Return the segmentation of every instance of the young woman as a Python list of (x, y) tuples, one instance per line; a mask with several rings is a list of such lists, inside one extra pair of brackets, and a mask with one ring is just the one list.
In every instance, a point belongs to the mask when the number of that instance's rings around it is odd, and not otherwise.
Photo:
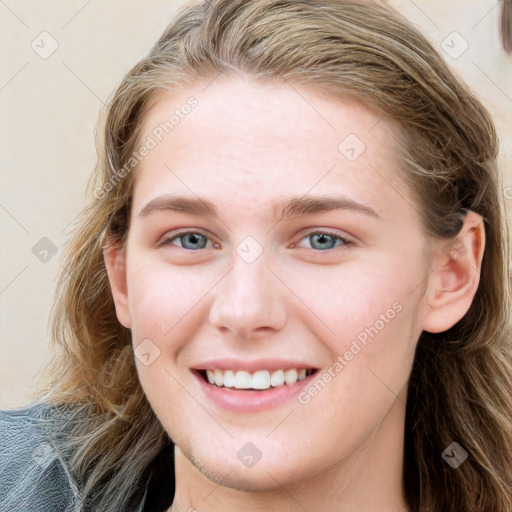
[(381, 3), (356, 0), (210, 0), (187, 7), (173, 20), (147, 57), (130, 70), (108, 104), (98, 145), (98, 163), (91, 182), (91, 200), (69, 245), (58, 287), (52, 330), (58, 347), (42, 400), (23, 410), (2, 413), (4, 437), (1, 510), (181, 511), (504, 512), (512, 510), (510, 308), (507, 233), (497, 164), (497, 138), (489, 115), (425, 39), (398, 14)]

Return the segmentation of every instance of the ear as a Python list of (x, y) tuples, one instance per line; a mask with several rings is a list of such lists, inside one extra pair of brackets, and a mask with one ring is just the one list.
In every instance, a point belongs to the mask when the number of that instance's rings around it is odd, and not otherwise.
[(117, 318), (122, 325), (127, 328), (131, 328), (131, 317), (128, 302), (126, 263), (126, 249), (120, 247), (116, 244), (109, 244), (103, 251), (104, 260), (115, 305)]
[(485, 230), (483, 218), (470, 210), (465, 217), (463, 225), (456, 239), (441, 243), (436, 247), (433, 263), (434, 269), (428, 277), (426, 297), (428, 309), (424, 319), (423, 330), (433, 333), (446, 331), (454, 325), (466, 314), (470, 307), (477, 290), (480, 279), (481, 266), (485, 245)]

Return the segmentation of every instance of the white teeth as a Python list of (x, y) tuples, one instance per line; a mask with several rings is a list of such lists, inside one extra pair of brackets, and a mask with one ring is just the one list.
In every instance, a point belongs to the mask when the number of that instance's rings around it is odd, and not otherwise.
[(262, 370), (254, 373), (252, 377), (252, 387), (255, 389), (261, 389), (261, 390), (270, 388), (271, 381), (270, 377), (270, 373), (266, 370)]
[(224, 373), (224, 387), (226, 387), (230, 388), (235, 386), (235, 376), (233, 371), (229, 370), (225, 372)]
[(303, 369), (291, 369), (285, 370), (281, 369), (271, 372), (267, 370), (261, 370), (257, 371), (252, 374), (246, 371), (220, 370), (221, 369), (210, 370), (206, 370), (206, 374), (208, 382), (219, 387), (242, 389), (266, 390), (272, 387), (279, 387), (286, 384), (291, 385), (306, 378), (313, 371), (302, 368)]
[(237, 371), (235, 374), (235, 385), (234, 387), (238, 389), (250, 389), (252, 386), (252, 378), (250, 373), (245, 371)]
[(294, 384), (297, 382), (298, 376), (297, 370), (293, 369), (291, 369), (286, 371), (284, 375), (286, 385), (287, 384)]
[(217, 369), (216, 369), (214, 373), (214, 380), (216, 385), (218, 386), (222, 386), (224, 382), (224, 376), (222, 371)]
[(271, 385), (275, 387), (280, 386), (284, 384), (284, 371), (282, 370), (277, 370), (272, 373), (271, 380)]

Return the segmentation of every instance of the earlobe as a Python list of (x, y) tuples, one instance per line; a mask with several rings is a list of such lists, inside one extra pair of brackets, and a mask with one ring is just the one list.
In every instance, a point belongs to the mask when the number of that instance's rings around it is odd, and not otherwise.
[(424, 319), (423, 330), (433, 333), (446, 331), (458, 322), (468, 311), (476, 293), (480, 279), (481, 267), (485, 246), (485, 230), (483, 218), (470, 210), (465, 217), (463, 225), (456, 239), (440, 243), (436, 251), (433, 263), (433, 269), (428, 279), (426, 297), (428, 310)]
[(103, 255), (111, 290), (115, 305), (117, 318), (122, 325), (127, 328), (131, 328), (131, 318), (128, 303), (127, 274), (126, 269), (126, 250), (114, 244), (110, 244), (104, 248)]

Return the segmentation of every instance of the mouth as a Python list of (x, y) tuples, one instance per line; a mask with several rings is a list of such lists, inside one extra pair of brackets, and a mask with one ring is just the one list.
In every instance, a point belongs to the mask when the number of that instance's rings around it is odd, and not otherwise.
[(209, 368), (199, 368), (191, 369), (205, 398), (212, 404), (222, 409), (236, 413), (254, 413), (263, 412), (297, 398), (299, 394), (303, 389), (311, 384), (319, 370), (315, 368), (307, 368), (299, 366), (279, 368), (278, 364), (271, 364), (272, 368), (259, 367), (254, 363), (243, 369), (230, 369), (230, 363), (222, 364), (223, 368), (219, 368), (214, 364), (209, 365)]
[(274, 388), (293, 385), (300, 381), (302, 381), (317, 371), (315, 369), (307, 368), (284, 368), (271, 371), (264, 369), (251, 372), (240, 370), (231, 370), (215, 369), (199, 370), (199, 373), (206, 382), (217, 387), (238, 390), (265, 391)]

